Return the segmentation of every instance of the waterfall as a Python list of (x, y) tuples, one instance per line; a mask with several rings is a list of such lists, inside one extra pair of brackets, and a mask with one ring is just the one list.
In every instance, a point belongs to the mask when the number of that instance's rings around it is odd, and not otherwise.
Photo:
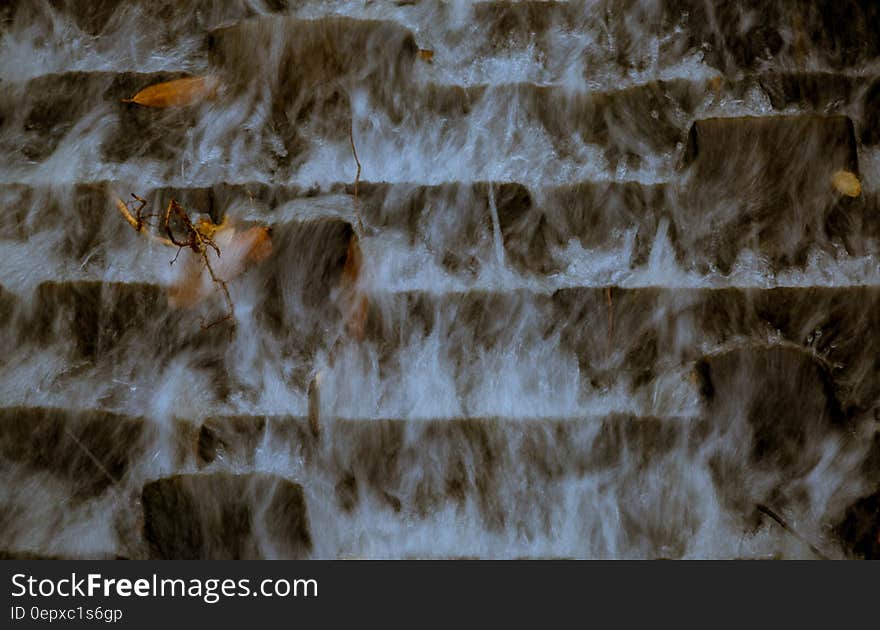
[[(880, 483), (880, 334), (880, 135), (880, 41), (871, 4), (859, 1), (844, 23), (827, 3), (744, 2), (709, 10), (703, 0), (425, 1), (130, 0), (125, 2), (14, 0), (0, 11), (0, 343), (0, 506), (0, 555), (66, 557), (557, 558), (747, 558), (878, 557), (877, 524), (868, 522)], [(215, 88), (183, 105), (153, 107), (129, 101), (147, 87), (188, 77), (208, 77)], [(218, 250), (168, 246), (162, 217), (173, 199), (195, 225), (210, 226)], [(135, 194), (144, 200), (140, 234), (119, 212), (121, 202), (136, 220)]]

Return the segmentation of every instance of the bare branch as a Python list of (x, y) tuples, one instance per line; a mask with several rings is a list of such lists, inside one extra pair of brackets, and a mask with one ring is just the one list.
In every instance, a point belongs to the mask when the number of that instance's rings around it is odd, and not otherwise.
[(131, 226), (135, 231), (141, 233), (159, 243), (168, 246), (175, 245), (169, 240), (156, 235), (152, 232), (145, 229), (148, 225), (145, 216), (141, 214), (143, 208), (146, 204), (146, 201), (139, 197), (133, 195), (140, 205), (136, 209), (134, 214), (125, 202), (118, 198), (116, 200), (116, 206), (122, 216)]
[[(220, 288), (227, 306), (227, 315), (208, 324), (202, 324), (203, 329), (210, 328), (222, 322), (230, 321), (232, 330), (235, 331), (235, 320), (234, 305), (226, 281), (218, 276), (215, 272), (209, 258), (209, 253), (212, 249), (219, 258), (222, 252), (212, 237), (218, 226), (208, 221), (200, 222), (198, 227), (193, 224), (185, 208), (173, 198), (169, 201), (162, 219), (162, 227), (165, 237), (160, 237), (145, 229), (148, 225), (142, 212), (147, 203), (144, 199), (132, 194), (139, 204), (134, 213), (121, 199), (117, 199), (117, 207), (124, 218), (137, 232), (146, 234), (165, 245), (178, 247), (176, 255), (170, 262), (171, 266), (175, 263), (183, 249), (190, 249), (201, 258), (213, 283)], [(177, 221), (184, 234), (184, 237), (178, 237), (172, 224), (173, 219)]]
[(364, 230), (363, 222), (360, 214), (358, 205), (359, 195), (359, 182), (362, 168), (357, 153), (353, 136), (353, 119), (350, 125), (350, 141), (353, 155), (356, 162), (357, 168), (356, 176), (354, 186), (354, 196), (353, 205), (358, 224), (358, 233), (359, 235), (363, 234)]
[(756, 505), (757, 510), (769, 517), (782, 527), (785, 531), (789, 533), (806, 546), (820, 559), (827, 560), (828, 556), (807, 540), (787, 524), (783, 518), (766, 505), (760, 504)]

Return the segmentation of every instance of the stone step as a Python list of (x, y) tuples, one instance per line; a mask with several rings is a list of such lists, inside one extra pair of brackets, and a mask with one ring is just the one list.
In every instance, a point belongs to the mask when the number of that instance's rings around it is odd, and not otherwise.
[[(708, 95), (706, 82), (660, 81), (609, 92), (577, 94), (563, 88), (530, 84), (467, 87), (417, 84), (395, 74), (393, 78), (358, 72), (359, 64), (340, 63), (338, 72), (351, 73), (351, 79), (311, 76), (301, 63), (282, 66), (293, 77), (261, 84), (256, 94), (241, 94), (255, 89), (247, 85), (240, 87), (224, 78), (226, 89), (215, 99), (185, 108), (152, 108), (121, 102), (144, 87), (183, 76), (179, 73), (96, 73), (76, 72), (43, 76), (9, 87), (0, 98), (0, 145), (8, 151), (11, 172), (22, 168), (22, 163), (40, 163), (50, 157), (64, 141), (99, 125), (104, 130), (96, 157), (108, 165), (145, 159), (176, 162), (168, 178), (180, 173), (179, 163), (195, 137), (226, 123), (243, 108), (262, 118), (259, 128), (244, 136), (239, 122), (210, 151), (224, 156), (234, 143), (246, 140), (272, 165), (267, 177), (283, 180), (283, 174), (298, 166), (317, 137), (334, 142), (347, 142), (352, 119), (350, 97), (355, 90), (368, 89), (372, 107), (387, 117), (393, 126), (419, 129), (429, 126), (457, 127), (466, 124), (469, 116), (490, 114), (501, 122), (516, 115), (519, 127), (534, 123), (562, 155), (570, 155), (584, 143), (603, 149), (607, 160), (637, 169), (643, 157), (674, 150), (684, 137), (688, 117)], [(247, 42), (243, 61), (250, 71), (230, 76), (253, 78), (253, 63)], [(487, 131), (497, 136), (507, 132), (494, 123)], [(355, 48), (346, 53), (362, 59)], [(388, 36), (378, 33), (370, 36), (385, 40)]]
[[(367, 292), (368, 309), (360, 339), (347, 333), (342, 307), (334, 298), (332, 281), (323, 280), (311, 285), (265, 280), (266, 294), (252, 303), (255, 315), (240, 322), (239, 334), (260, 338), (282, 356), (295, 358), (298, 367), (292, 383), (304, 393), (316, 360), (352, 351), (369, 355), (390, 382), (401, 378), (418, 346), (442, 338), (437, 360), (454, 368), (451, 374), (457, 395), (468, 401), (475, 386), (471, 373), (483, 373), (490, 357), (519, 348), (551, 355), (562, 361), (577, 360), (579, 388), (597, 392), (623, 382), (637, 390), (700, 359), (708, 350), (748, 345), (783, 345), (797, 348), (821, 363), (845, 418), (872, 410), (880, 397), (880, 386), (875, 359), (880, 351), (872, 331), (880, 322), (880, 287), (823, 287), (696, 289), (595, 287), (566, 289), (547, 294), (524, 291), (445, 293), (397, 293)], [(55, 282), (40, 285), (32, 311), (14, 325), (20, 332), (12, 347), (24, 353), (45, 352), (48, 347), (70, 348), (74, 355), (95, 365), (128, 365), (136, 358), (151, 357), (163, 364), (177, 357), (209, 369), (221, 391), (234, 391), (237, 386), (228, 352), (237, 338), (223, 325), (204, 330), (198, 316), (211, 317), (210, 310), (191, 312), (170, 310), (159, 286), (132, 284)], [(219, 300), (209, 308), (223, 309)]]
[[(880, 40), (873, 28), (880, 16), (876, 5), (869, 0), (856, 0), (840, 3), (829, 0), (767, 1), (754, 0), (728, 5), (707, 4), (699, 0), (665, 0), (661, 2), (643, 3), (630, 0), (607, 0), (598, 3), (583, 0), (571, 2), (551, 2), (535, 1), (513, 2), (496, 1), (475, 3), (474, 15), (490, 48), (523, 49), (532, 44), (545, 54), (550, 53), (561, 32), (592, 34), (599, 44), (586, 49), (593, 54), (586, 59), (594, 65), (611, 57), (625, 68), (638, 71), (657, 63), (670, 63), (699, 52), (704, 63), (728, 74), (771, 67), (798, 67), (813, 63), (829, 68), (857, 68), (880, 58)], [(660, 40), (659, 56), (650, 46), (656, 39)]]
[[(718, 154), (747, 137), (756, 143), (770, 126), (743, 119), (697, 121), (692, 134), (695, 148), (699, 137), (712, 136), (721, 149), (703, 148), (690, 155), (690, 177), (670, 184), (645, 184), (637, 182), (584, 182), (563, 186), (530, 187), (506, 182), (449, 183), (434, 186), (362, 182), (358, 191), (358, 208), (369, 236), (396, 237), (403, 249), (420, 250), (447, 274), (466, 282), (497, 262), (493, 218), (494, 206), (506, 265), (524, 276), (544, 276), (569, 270), (572, 244), (594, 253), (621, 252), (620, 272), (645, 267), (661, 233), (678, 266), (701, 274), (726, 273), (745, 257), (759, 257), (770, 273), (801, 269), (817, 253), (836, 259), (842, 251), (853, 257), (871, 256), (880, 237), (880, 195), (865, 191), (854, 199), (835, 190), (831, 180), (836, 168), (855, 168), (844, 155), (845, 145), (804, 165), (770, 157), (775, 140), (766, 132), (760, 156), (755, 158), (751, 177), (718, 165)], [(76, 267), (88, 266), (92, 273), (145, 249), (115, 209), (117, 197), (127, 199), (132, 191), (148, 200), (144, 214), (161, 216), (170, 198), (180, 201), (194, 216), (204, 212), (218, 222), (225, 216), (272, 225), (277, 235), (272, 244), (280, 254), (289, 245), (282, 235), (320, 217), (354, 221), (353, 184), (336, 184), (321, 189), (257, 184), (219, 184), (209, 187), (146, 189), (122, 182), (99, 182), (56, 187), (13, 184), (0, 186), (0, 237), (21, 241), (39, 234), (43, 248), (49, 238), (52, 255)], [(803, 132), (797, 151), (808, 152), (822, 139), (818, 131), (812, 136)], [(379, 250), (382, 259), (397, 251)]]
[(241, 474), (214, 473), (174, 475), (145, 484), (141, 497), (144, 516), (144, 537), (149, 547), (149, 557), (156, 559), (300, 559), (308, 556), (312, 547), (312, 534), (310, 530), (308, 511), (302, 487), (284, 478), (262, 474)]
[[(668, 73), (705, 72), (707, 67), (732, 76), (755, 72), (780, 71), (860, 71), (877, 62), (880, 43), (871, 28), (878, 14), (870, 0), (852, 0), (842, 5), (827, 0), (817, 3), (809, 0), (741, 3), (735, 7), (708, 7), (699, 0), (668, 0), (646, 3), (629, 0), (577, 0), (573, 2), (480, 2), (464, 6), (434, 0), (397, 8), (378, 3), (342, 8), (361, 19), (343, 18), (333, 14), (341, 8), (316, 2), (264, 0), (226, 2), (193, 0), (185, 10), (175, 3), (142, 1), (120, 5), (111, 1), (83, 5), (72, 0), (52, 0), (53, 16), (87, 35), (104, 35), (98, 49), (134, 68), (146, 65), (155, 49), (181, 47), (194, 50), (186, 65), (199, 64), (208, 53), (212, 30), (247, 34), (272, 30), (305, 41), (315, 32), (333, 32), (332, 21), (347, 20), (357, 25), (391, 17), (418, 34), (423, 46), (440, 49), (434, 63), (443, 66), (446, 75), (470, 77), (470, 64), (459, 58), (463, 49), (482, 59), (526, 59), (530, 72), (523, 72), (523, 79), (537, 75), (546, 81), (570, 80), (572, 76), (582, 76), (584, 81), (610, 84), (636, 76), (653, 77)], [(28, 24), (52, 22), (41, 4), (15, 1), (0, 10), (0, 25), (16, 19), (20, 38), (29, 39), (21, 32)], [(328, 46), (317, 49), (322, 55), (340, 46), (329, 39)], [(299, 26), (302, 17), (317, 18), (311, 28)], [(140, 29), (138, 39), (129, 42), (132, 28)], [(80, 57), (72, 45), (71, 64)], [(684, 71), (679, 67), (684, 59), (689, 63)], [(200, 37), (206, 43), (192, 45)]]
[[(99, 281), (49, 281), (37, 286), (30, 312), (23, 314), (33, 341), (41, 346), (60, 338), (73, 341), (78, 355), (93, 359), (110, 354), (116, 349), (148, 338), (160, 346), (165, 343), (183, 350), (189, 348), (191, 343), (209, 343), (211, 331), (202, 330), (195, 317), (168, 307), (165, 288), (154, 284), (138, 283), (107, 283)], [(191, 332), (182, 339), (178, 335), (189, 323)]]
[(78, 131), (91, 132), (97, 124), (105, 131), (98, 156), (110, 162), (149, 156), (155, 159), (170, 159), (179, 154), (186, 141), (186, 134), (198, 121), (201, 108), (147, 108), (122, 102), (146, 86), (183, 77), (183, 72), (135, 73), (99, 72), (68, 72), (37, 77), (26, 82), (7, 86), (0, 98), (0, 142), (10, 158), (9, 167), (16, 166), (21, 162), (39, 163), (51, 156), (66, 138), (75, 136)]
[(848, 216), (855, 204), (832, 185), (834, 174), (842, 170), (859, 174), (857, 148), (852, 122), (844, 116), (797, 115), (736, 118), (715, 118), (695, 121), (691, 128), (684, 160), (689, 169), (689, 178), (681, 200), (688, 214), (687, 229), (680, 237), (694, 241), (684, 244), (687, 250), (716, 250), (716, 262), (723, 271), (728, 271), (742, 249), (752, 246), (754, 251), (777, 261), (780, 266), (804, 264), (813, 243), (825, 240)]
[[(306, 557), (324, 542), (310, 515), (357, 520), (362, 512), (411, 524), (434, 519), (452, 509), (461, 514), (475, 510), (481, 526), (488, 534), (515, 531), (528, 539), (549, 534), (563, 507), (560, 501), (572, 484), (596, 489), (596, 500), (610, 500), (623, 520), (621, 537), (646, 538), (676, 558), (688, 545), (685, 533), (665, 530), (641, 507), (659, 500), (672, 489), (661, 478), (675, 484), (683, 466), (709, 479), (721, 508), (745, 529), (756, 504), (770, 503), (792, 514), (803, 509), (800, 486), (812, 475), (830, 440), (852, 455), (860, 449), (824, 410), (829, 409), (812, 362), (790, 350), (740, 351), (705, 358), (712, 365), (700, 371), (706, 406), (697, 416), (656, 418), (620, 414), (518, 419), (498, 417), (420, 420), (319, 418), (247, 415), (208, 417), (193, 435), (189, 421), (178, 421), (179, 441), (192, 451), (171, 465), (177, 470), (190, 470), (193, 459), (202, 470), (148, 481), (135, 499), (129, 491), (140, 488), (145, 471), (123, 477), (118, 501), (119, 545), (104, 554), (174, 559)], [(119, 449), (127, 449), (133, 461), (150, 459), (156, 447), (137, 450), (117, 429), (119, 423), (144, 420), (91, 411), (81, 413)], [(864, 544), (862, 502), (844, 514), (826, 513), (821, 518), (844, 519), (838, 534), (843, 544)], [(20, 430), (1, 423), (0, 445), (22, 440)], [(300, 482), (251, 471), (269, 463)], [(54, 462), (40, 464), (55, 475), (65, 456), (53, 454)], [(95, 440), (81, 437), (98, 458), (105, 454)], [(742, 370), (752, 370), (761, 386), (754, 390)], [(63, 477), (73, 488), (84, 479), (81, 471), (74, 477)], [(54, 410), (28, 409), (29, 417), (43, 417)], [(11, 470), (6, 465), (0, 475), (8, 481)], [(802, 391), (812, 392), (808, 399), (797, 400)], [(10, 514), (9, 527), (22, 515)], [(26, 413), (15, 408), (0, 415)], [(867, 554), (860, 546), (852, 553)], [(127, 515), (130, 506), (139, 514)]]
[(496, 418), (417, 420), (324, 420), (316, 433), (306, 417), (227, 416), (208, 419), (201, 427), (198, 445), (199, 461), (211, 471), (253, 467), (257, 450), (290, 457), (332, 484), (336, 507), (344, 513), (358, 510), (362, 501), (373, 501), (389, 511), (426, 519), (449, 503), (462, 509), (467, 501), (476, 502), (489, 530), (503, 528), (506, 519), (515, 518), (504, 504), (504, 488), (514, 476), (526, 485), (538, 488), (607, 471), (619, 466), (650, 467), (653, 461), (667, 457), (697, 431), (697, 423), (689, 419), (665, 419), (612, 416), (601, 418), (549, 418), (518, 420)]
[(365, 79), (386, 89), (399, 82), (408, 80), (418, 49), (414, 36), (403, 26), (391, 21), (354, 19), (345, 17), (329, 17), (307, 20), (290, 17), (271, 17), (240, 22), (211, 31), (207, 42), (212, 64), (222, 70), (232, 82), (247, 85), (252, 81), (255, 67), (265, 70), (269, 79), (288, 97), (300, 91), (307, 92), (321, 91), (334, 84), (337, 89), (346, 87), (346, 82), (356, 78), (358, 84)]
[[(560, 157), (582, 155), (585, 145), (598, 149), (610, 172), (620, 168), (637, 169), (685, 144), (688, 127), (694, 117), (719, 110), (757, 90), (780, 113), (794, 106), (821, 114), (844, 113), (854, 118), (858, 135), (871, 143), (876, 90), (868, 89), (871, 77), (855, 78), (844, 75), (808, 73), (773, 73), (724, 82), (711, 79), (654, 81), (607, 91), (577, 92), (564, 87), (528, 83), (465, 87), (410, 80), (396, 75), (395, 82), (358, 71), (354, 63), (350, 80), (311, 77), (301, 64), (287, 64), (285, 72), (295, 75), (291, 80), (261, 83), (259, 89), (224, 81), (225, 88), (217, 98), (185, 108), (152, 108), (121, 102), (146, 86), (184, 76), (180, 73), (71, 72), (44, 76), (9, 86), (0, 97), (0, 144), (8, 155), (10, 172), (27, 172), (23, 165), (44, 163), (65, 142), (100, 125), (103, 134), (90, 159), (98, 159), (107, 169), (141, 160), (172, 163), (164, 177), (178, 177), (195, 141), (232, 120), (240, 121), (242, 109), (250, 112), (260, 120), (258, 127), (245, 133), (239, 121), (210, 147), (199, 147), (200, 161), (214, 160), (220, 170), (232, 151), (246, 146), (265, 166), (266, 180), (285, 181), (300, 166), (316, 140), (348, 144), (348, 130), (352, 123), (351, 95), (363, 88), (371, 92), (370, 107), (385, 116), (395, 129), (447, 128), (450, 132), (491, 115), (485, 134), (499, 138), (510, 134), (505, 121), (516, 120), (517, 129), (526, 126), (541, 133)], [(302, 88), (303, 83), (318, 82), (320, 89)], [(252, 81), (253, 71), (241, 74)], [(260, 62), (247, 58), (248, 67)], [(339, 71), (350, 72), (344, 63)]]
[[(50, 0), (45, 4), (58, 16), (69, 19), (82, 31), (92, 36), (108, 35), (135, 18), (148, 27), (158, 24), (166, 27), (165, 42), (173, 42), (187, 33), (213, 28), (225, 23), (251, 18), (269, 13), (287, 11), (288, 0), (186, 0), (182, 2), (171, 0), (137, 0), (121, 3), (117, 0)], [(48, 15), (47, 6), (25, 0), (7, 0), (4, 11), (7, 21), (25, 24)]]
[(18, 305), (18, 297), (0, 284), (0, 329), (6, 329), (12, 321), (13, 314), (16, 310)]
[(794, 2), (782, 1), (768, 3), (757, 0), (720, 6), (708, 5), (698, 0), (673, 0), (665, 3), (665, 13), (672, 20), (686, 18), (687, 28), (666, 45), (668, 55), (678, 56), (689, 50), (701, 50), (705, 62), (726, 73), (770, 67), (802, 67), (811, 63), (832, 69), (852, 68), (856, 69), (880, 59), (880, 38), (873, 26), (880, 17), (880, 10), (872, 0), (850, 0), (846, 2), (799, 0)]
[(58, 408), (0, 407), (0, 456), (8, 466), (22, 466), (29, 470), (46, 472), (69, 485), (71, 498), (79, 501), (99, 495), (121, 482), (137, 460), (143, 457), (152, 435), (151, 429), (143, 418), (130, 417), (97, 410), (79, 411)]
[[(736, 521), (750, 522), (756, 505), (771, 501), (777, 506), (799, 510), (798, 488), (822, 458), (829, 439), (844, 440), (841, 428), (825, 413), (832, 401), (819, 388), (810, 400), (797, 400), (800, 391), (789, 384), (779, 391), (742, 389), (742, 374), (724, 373), (720, 365), (731, 358), (713, 359), (713, 376), (720, 389), (707, 396), (707, 408), (696, 418), (652, 418), (620, 414), (597, 417), (509, 419), (489, 418), (430, 420), (354, 420), (321, 418), (317, 424), (310, 418), (283, 416), (230, 416), (209, 418), (201, 427), (198, 443), (199, 462), (208, 470), (245, 470), (264, 462), (289, 462), (297, 474), (333, 489), (333, 503), (343, 514), (357, 514), (366, 504), (405, 518), (428, 519), (452, 507), (460, 511), (475, 505), (486, 530), (501, 531), (517, 526), (526, 536), (536, 536), (543, 527), (533, 520), (535, 510), (549, 521), (554, 510), (553, 499), (565, 485), (601, 482), (608, 475), (627, 479), (628, 488), (639, 487), (674, 461), (700, 470), (707, 466), (720, 504)], [(813, 364), (792, 352), (768, 350), (751, 354), (741, 351), (733, 355), (741, 368), (747, 360), (758, 380), (765, 376), (776, 385), (794, 377), (803, 385), (820, 385)], [(724, 406), (736, 396), (741, 397), (742, 409)], [(645, 489), (641, 499), (652, 501), (656, 488)], [(619, 496), (621, 512), (629, 512), (628, 499)], [(851, 442), (846, 450), (858, 450), (858, 445)]]

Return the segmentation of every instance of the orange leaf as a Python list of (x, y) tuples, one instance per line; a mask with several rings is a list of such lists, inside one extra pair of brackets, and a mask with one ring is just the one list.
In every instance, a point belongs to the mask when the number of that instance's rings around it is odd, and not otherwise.
[(362, 293), (357, 293), (354, 297), (354, 299), (348, 310), (346, 321), (346, 325), (349, 333), (359, 341), (363, 340), (365, 332), (366, 323), (369, 313), (369, 302), (367, 296)]
[(418, 54), (421, 59), (428, 62), (432, 62), (434, 54), (434, 50), (418, 49)]
[(272, 254), (272, 248), (271, 233), (268, 227), (259, 226), (248, 229), (244, 232), (240, 238), (248, 244), (248, 248), (246, 258), (248, 261), (261, 262), (267, 259)]
[(858, 197), (861, 192), (861, 186), (858, 178), (854, 173), (843, 170), (835, 172), (832, 176), (832, 184), (837, 191), (844, 195), (851, 197)]
[(357, 237), (352, 235), (347, 248), (346, 257), (343, 268), (341, 281), (343, 290), (343, 309), (347, 328), (350, 334), (358, 340), (363, 340), (367, 319), (369, 314), (369, 301), (365, 293), (361, 291), (358, 285), (362, 269), (363, 259), (362, 252), (357, 241)]
[(351, 287), (357, 284), (360, 276), (362, 264), (362, 253), (357, 240), (356, 236), (352, 235), (348, 243), (347, 250), (342, 272), (342, 281), (345, 286)]
[(190, 77), (156, 84), (143, 89), (130, 99), (122, 99), (126, 103), (135, 103), (143, 106), (160, 108), (176, 106), (186, 106), (195, 104), (213, 96), (219, 86), (217, 79), (212, 77)]

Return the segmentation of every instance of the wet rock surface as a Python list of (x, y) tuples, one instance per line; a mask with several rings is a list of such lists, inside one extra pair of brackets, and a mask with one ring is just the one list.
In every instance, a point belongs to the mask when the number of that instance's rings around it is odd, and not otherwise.
[(275, 557), (293, 559), (307, 557), (312, 545), (306, 504), (301, 487), (289, 481), (266, 475), (233, 475), (219, 473), (206, 475), (181, 475), (155, 481), (145, 485), (141, 499), (144, 510), (144, 536), (149, 545), (151, 557), (165, 559), (255, 559)]
[(18, 408), (5, 407), (0, 412), (0, 453), (8, 465), (16, 465), (47, 472), (70, 483), (73, 498), (80, 500), (103, 493), (121, 481), (139, 458), (143, 457), (149, 431), (143, 419), (130, 418), (100, 411), (78, 412), (58, 409)]
[[(0, 371), (0, 556), (69, 558), (538, 557), (877, 557), (878, 414), (880, 410), (880, 207), (877, 178), (880, 107), (877, 7), (866, 1), (709, 3), (691, 0), (443, 3), (190, 0), (182, 2), (6, 2), (0, 12)], [(265, 227), (266, 255), (234, 272), (228, 284), (235, 325), (214, 325), (228, 305), (209, 278), (201, 300), (178, 300), (197, 253), (162, 245), (161, 216), (174, 199), (197, 221), (230, 222), (236, 234)], [(148, 107), (124, 101), (154, 83), (208, 76), (219, 88), (187, 107)], [(148, 235), (135, 233), (116, 207), (141, 196)], [(225, 244), (217, 265), (236, 254)]]

